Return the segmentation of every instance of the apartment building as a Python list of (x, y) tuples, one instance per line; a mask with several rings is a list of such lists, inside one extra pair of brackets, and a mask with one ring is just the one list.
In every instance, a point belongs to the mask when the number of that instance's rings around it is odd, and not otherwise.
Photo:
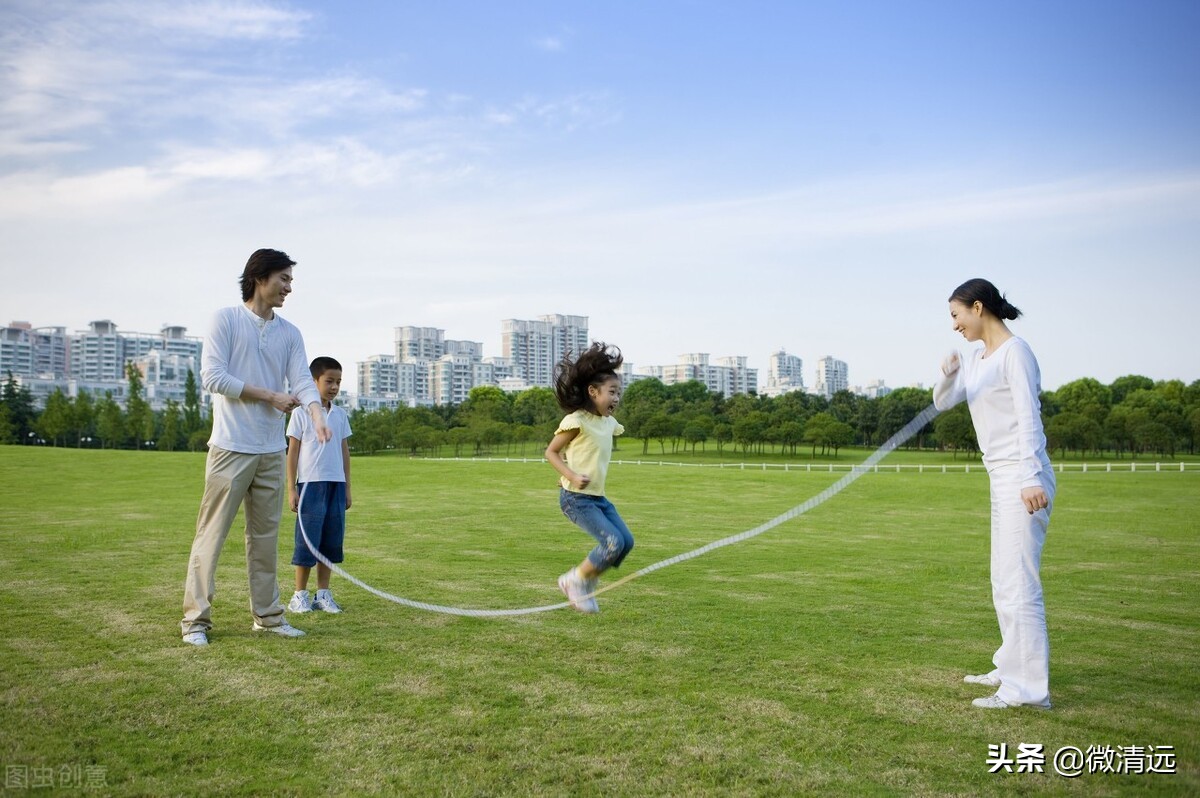
[(203, 339), (187, 335), (185, 326), (166, 325), (157, 333), (122, 332), (111, 320), (92, 321), (88, 329), (69, 334), (64, 327), (34, 327), (26, 322), (14, 322), (0, 330), (0, 377), (11, 372), (17, 380), (28, 386), (36, 401), (42, 402), (57, 388), (73, 398), (81, 389), (100, 397), (110, 392), (118, 402), (123, 402), (127, 392), (126, 363), (132, 363), (142, 375), (145, 397), (153, 408), (161, 409), (169, 398), (183, 403), (188, 371), (192, 372), (198, 382)]
[(767, 379), (766, 385), (760, 390), (764, 396), (775, 397), (789, 392), (805, 390), (802, 372), (804, 363), (800, 357), (792, 355), (781, 349), (771, 354), (768, 360)]
[(639, 372), (639, 376), (656, 378), (669, 385), (695, 380), (703, 384), (711, 392), (727, 397), (742, 393), (757, 393), (757, 369), (748, 368), (746, 356), (718, 357), (712, 363), (708, 353), (688, 353), (680, 356), (677, 364), (643, 367)]
[(567, 353), (577, 354), (586, 350), (590, 345), (588, 330), (589, 317), (556, 314), (542, 315), (536, 320), (507, 319), (501, 322), (502, 346), (502, 356), (514, 363), (513, 377), (524, 380), (527, 385), (549, 387), (553, 385), (554, 369)]
[(827, 399), (831, 399), (836, 392), (849, 389), (848, 374), (848, 367), (846, 363), (828, 355), (817, 360), (816, 377), (814, 388), (814, 393), (823, 396)]

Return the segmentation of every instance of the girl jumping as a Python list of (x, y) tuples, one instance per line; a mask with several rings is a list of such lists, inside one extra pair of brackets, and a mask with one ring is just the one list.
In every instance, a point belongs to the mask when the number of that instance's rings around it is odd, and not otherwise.
[(610, 568), (619, 566), (634, 545), (633, 536), (613, 505), (605, 496), (605, 479), (612, 452), (614, 436), (622, 434), (625, 428), (612, 416), (620, 401), (622, 386), (618, 372), (623, 360), (619, 348), (596, 342), (573, 362), (568, 354), (557, 366), (555, 378), (555, 393), (560, 407), (567, 412), (545, 452), (545, 457), (560, 475), (560, 507), (566, 517), (596, 539), (597, 545), (580, 564), (559, 577), (558, 584), (575, 609), (588, 614), (600, 611), (594, 595), (599, 575)]

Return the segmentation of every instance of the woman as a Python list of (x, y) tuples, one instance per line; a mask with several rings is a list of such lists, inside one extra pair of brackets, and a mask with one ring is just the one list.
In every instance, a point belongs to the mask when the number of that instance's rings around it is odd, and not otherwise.
[(948, 299), (954, 328), (969, 342), (981, 341), (985, 345), (962, 360), (956, 352), (942, 363), (942, 376), (934, 391), (934, 403), (942, 411), (966, 399), (990, 481), (991, 507), (991, 583), (1002, 642), (993, 659), (994, 669), (987, 674), (965, 676), (964, 682), (999, 688), (994, 695), (972, 701), (974, 706), (995, 710), (1022, 704), (1049, 709), (1049, 647), (1040, 570), (1041, 555), (1057, 484), (1046, 451), (1046, 442), (1040, 415), (1040, 374), (1038, 364), (1026, 341), (1013, 335), (1004, 322), (1022, 315), (988, 280), (972, 279), (958, 287)]

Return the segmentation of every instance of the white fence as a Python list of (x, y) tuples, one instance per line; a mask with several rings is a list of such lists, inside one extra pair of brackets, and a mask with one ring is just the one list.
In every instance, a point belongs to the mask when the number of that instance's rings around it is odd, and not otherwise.
[[(626, 460), (611, 460), (612, 465), (677, 467), (684, 468), (713, 468), (743, 470), (774, 470), (813, 473), (838, 473), (864, 469), (858, 463), (691, 463), (648, 459)], [(1053, 463), (1054, 472), (1113, 473), (1183, 472), (1200, 474), (1200, 462), (1181, 462), (1173, 463), (1128, 461), (1117, 463)], [(865, 470), (875, 473), (987, 473), (982, 463), (954, 463), (950, 464), (877, 464)], [(528, 463), (546, 463), (545, 458), (507, 457), (455, 457), (451, 458), (414, 458), (445, 462)]]

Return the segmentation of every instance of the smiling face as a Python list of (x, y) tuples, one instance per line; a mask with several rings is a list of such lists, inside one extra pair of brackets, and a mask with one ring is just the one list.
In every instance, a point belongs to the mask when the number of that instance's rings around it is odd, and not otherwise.
[(611, 416), (619, 404), (622, 390), (621, 380), (617, 375), (611, 375), (601, 383), (588, 385), (588, 393), (592, 403), (592, 409), (595, 414), (601, 416)]
[(969, 342), (979, 341), (982, 337), (984, 324), (982, 303), (977, 301), (969, 305), (957, 300), (952, 300), (949, 304), (950, 313), (955, 331), (960, 333)]
[(271, 273), (268, 277), (257, 280), (255, 284), (255, 294), (254, 299), (256, 303), (260, 302), (271, 308), (281, 308), (287, 296), (291, 293), (293, 276), (291, 267)]

